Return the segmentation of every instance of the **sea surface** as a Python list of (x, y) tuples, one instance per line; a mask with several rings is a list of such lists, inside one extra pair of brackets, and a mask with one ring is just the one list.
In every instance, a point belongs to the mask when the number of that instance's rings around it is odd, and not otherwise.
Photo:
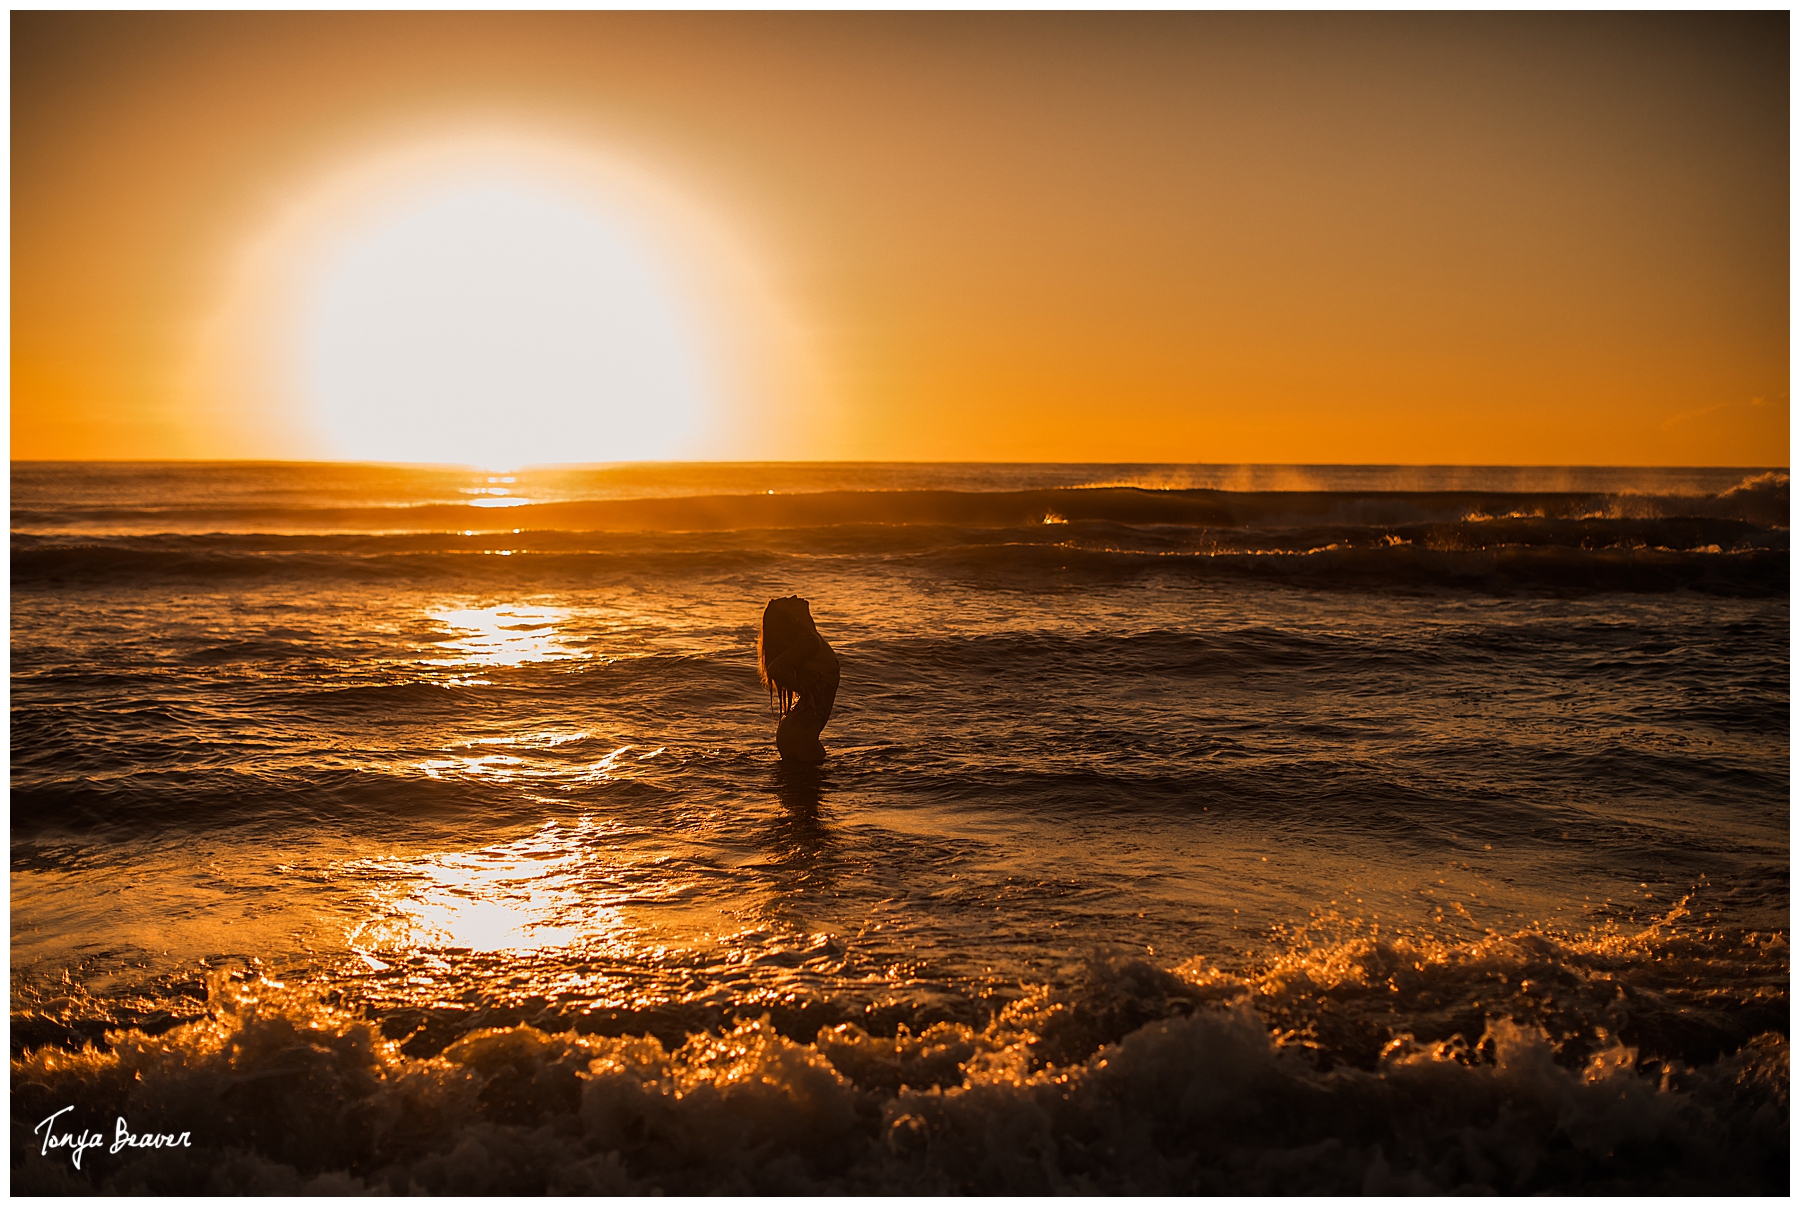
[[(1789, 1175), (1789, 481), (1786, 471), (1115, 465), (722, 464), (483, 470), (352, 465), (14, 463), (11, 481), (11, 898), (12, 1188), (24, 1192), (1786, 1192)], [(767, 599), (803, 594), (843, 666), (822, 769), (783, 768), (754, 664), (755, 625)], [(175, 1144), (115, 1146), (118, 1128)]]

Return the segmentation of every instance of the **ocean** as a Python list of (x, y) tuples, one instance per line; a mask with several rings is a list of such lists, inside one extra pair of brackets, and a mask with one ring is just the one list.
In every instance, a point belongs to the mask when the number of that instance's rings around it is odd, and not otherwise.
[[(1785, 1193), (1788, 1187), (1789, 481), (1785, 470), (914, 464), (629, 465), (509, 471), (289, 463), (14, 463), (11, 482), (12, 1187), (16, 1193), (363, 1193)], [(821, 768), (783, 767), (755, 665), (756, 620), (769, 597), (803, 594), (843, 669)]]

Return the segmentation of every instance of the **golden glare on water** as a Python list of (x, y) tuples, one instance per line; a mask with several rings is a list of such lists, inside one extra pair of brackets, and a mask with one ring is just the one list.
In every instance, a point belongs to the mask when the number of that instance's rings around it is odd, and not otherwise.
[[(547, 734), (473, 740), (464, 748), (474, 753), (458, 753), (425, 760), (415, 765), (415, 769), (429, 778), (438, 779), (466, 776), (489, 780), (520, 781), (537, 778), (553, 781), (568, 781), (570, 770), (562, 763), (546, 765), (540, 756), (544, 750), (591, 737), (586, 731), (563, 734)], [(620, 746), (574, 775), (577, 781), (590, 782), (624, 778), (628, 770), (627, 755), (637, 764), (647, 763), (666, 753), (666, 746), (643, 751), (633, 745)]]
[(430, 949), (481, 952), (529, 952), (617, 941), (626, 933), (620, 894), (595, 883), (593, 856), (580, 832), (564, 834), (561, 827), (552, 825), (524, 840), (469, 852), (437, 853), (414, 859), (370, 860), (354, 867), (356, 873), (393, 886), (391, 897), (349, 935), (349, 947), (378, 969), (392, 956)]
[(448, 667), (507, 667), (584, 657), (583, 652), (566, 643), (559, 627), (571, 617), (568, 609), (542, 605), (507, 604), (484, 607), (447, 609), (430, 614), (432, 620), (450, 630), (450, 635), (436, 640), (445, 656), (423, 660), (426, 665)]

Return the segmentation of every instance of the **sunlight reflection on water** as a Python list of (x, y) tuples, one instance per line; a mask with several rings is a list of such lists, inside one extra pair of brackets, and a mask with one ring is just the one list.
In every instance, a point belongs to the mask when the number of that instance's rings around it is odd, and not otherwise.
[(582, 652), (566, 643), (559, 627), (567, 624), (572, 613), (566, 608), (508, 603), (481, 608), (448, 609), (432, 613), (430, 618), (452, 630), (453, 635), (437, 639), (436, 643), (452, 656), (423, 660), (426, 665), (500, 667), (584, 657)]
[[(642, 773), (641, 765), (662, 756), (668, 748), (661, 746), (646, 751), (629, 744), (615, 748), (595, 761), (558, 757), (557, 747), (585, 741), (591, 736), (586, 730), (563, 734), (552, 733), (471, 740), (461, 747), (469, 754), (451, 750), (438, 757), (425, 759), (411, 765), (413, 769), (435, 780), (466, 776), (492, 781), (517, 782), (540, 781), (554, 786), (622, 779)], [(497, 751), (493, 747), (511, 748)]]
[(588, 826), (564, 827), (552, 824), (519, 841), (466, 852), (441, 852), (414, 858), (359, 861), (346, 870), (386, 887), (387, 900), (349, 934), (349, 947), (373, 963), (425, 949), (524, 952), (613, 944), (625, 939), (624, 892), (607, 883), (604, 868), (597, 865)]

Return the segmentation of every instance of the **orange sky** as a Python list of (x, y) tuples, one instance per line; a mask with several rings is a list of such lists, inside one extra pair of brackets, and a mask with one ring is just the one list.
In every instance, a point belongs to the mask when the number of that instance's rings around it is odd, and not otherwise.
[(706, 226), (737, 259), (711, 289), (719, 397), (756, 418), (713, 428), (705, 455), (807, 458), (1431, 463), (1785, 465), (1788, 460), (1788, 14), (912, 14), (28, 13), (12, 14), (12, 450), (14, 458), (327, 456), (276, 354), (285, 302), (247, 302), (257, 247), (294, 269), (323, 257), (328, 222), (301, 238), (326, 183), (467, 127), (586, 149), (687, 208), (656, 237), (695, 261), (730, 258), (690, 231)]

